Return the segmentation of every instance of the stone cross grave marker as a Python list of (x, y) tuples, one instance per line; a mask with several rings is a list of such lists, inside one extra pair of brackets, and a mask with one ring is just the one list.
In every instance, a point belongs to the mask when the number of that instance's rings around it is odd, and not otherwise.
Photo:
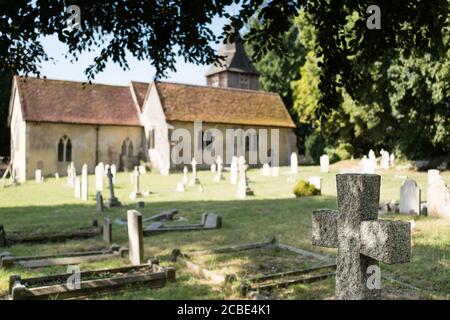
[(138, 265), (142, 264), (144, 259), (143, 240), (143, 227), (142, 214), (135, 210), (128, 210), (127, 213), (128, 237), (129, 239), (129, 258), (132, 265)]
[(196, 168), (197, 162), (195, 158), (193, 158), (191, 163), (192, 167), (192, 177), (189, 183), (190, 186), (195, 186), (193, 185), (198, 184), (200, 183), (198, 179), (197, 178), (197, 172)]
[(179, 192), (185, 192), (185, 186), (183, 182), (182, 181), (178, 183), (177, 186), (176, 191)]
[(320, 158), (320, 164), (321, 172), (326, 173), (330, 172), (329, 171), (329, 159), (328, 155), (322, 155)]
[(237, 187), (236, 196), (236, 197), (241, 198), (246, 198), (244, 197), (255, 194), (248, 184), (247, 173), (247, 164), (246, 166), (244, 157), (240, 157), (239, 160), (239, 179)]
[(132, 173), (132, 192), (130, 196), (131, 199), (135, 199), (140, 196), (142, 196), (142, 192), (140, 190), (140, 173), (138, 169), (138, 167), (135, 167)]
[(290, 173), (293, 174), (297, 174), (298, 172), (298, 158), (296, 153), (294, 151), (291, 155), (290, 162), (291, 168)]
[(110, 195), (109, 199), (107, 203), (107, 207), (112, 208), (110, 207), (114, 207), (121, 206), (121, 202), (119, 201), (115, 195), (114, 190), (113, 175), (111, 171), (111, 169), (109, 166), (107, 175), (109, 184), (109, 191)]
[(113, 164), (109, 167), (111, 168), (111, 172), (113, 176), (113, 180), (112, 180), (114, 184), (116, 183), (117, 167), (115, 164)]
[(232, 159), (230, 167), (230, 180), (231, 184), (237, 184), (238, 180), (238, 161), (237, 157), (233, 156)]
[(336, 278), (336, 299), (380, 299), (381, 283), (381, 276), (378, 261), (390, 264), (410, 262), (411, 252), (411, 236), (410, 223), (398, 221), (377, 220), (378, 213), (381, 179), (379, 175), (353, 174), (338, 174), (336, 178), (337, 186), (337, 202), (338, 210), (321, 209), (313, 212), (312, 244), (318, 246), (338, 248)]
[(418, 187), (415, 181), (410, 179), (406, 179), (403, 183), (400, 189), (400, 199), (399, 212), (402, 214), (420, 215), (421, 195), (421, 191)]
[(88, 199), (88, 169), (87, 164), (84, 164), (82, 168), (81, 187), (81, 198), (83, 201), (87, 201)]
[(223, 180), (222, 171), (222, 166), (223, 162), (220, 156), (218, 156), (216, 161), (217, 165), (217, 173), (215, 177), (214, 178), (214, 182), (221, 182), (219, 181)]

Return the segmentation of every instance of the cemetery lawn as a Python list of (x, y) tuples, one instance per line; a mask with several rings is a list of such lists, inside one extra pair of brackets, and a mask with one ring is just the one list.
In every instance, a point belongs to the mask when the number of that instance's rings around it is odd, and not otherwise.
[[(169, 258), (171, 251), (177, 247), (183, 252), (220, 246), (262, 241), (273, 235), (278, 241), (299, 248), (334, 255), (336, 250), (313, 247), (311, 243), (311, 215), (313, 210), (326, 207), (336, 208), (335, 175), (344, 164), (340, 163), (331, 166), (331, 172), (327, 174), (321, 173), (318, 166), (299, 167), (298, 178), (307, 178), (314, 175), (322, 176), (322, 196), (295, 199), (292, 191), (294, 183), (289, 181), (289, 167), (280, 168), (280, 177), (263, 177), (257, 169), (249, 171), (250, 185), (256, 195), (243, 200), (237, 200), (234, 195), (236, 187), (229, 183), (229, 173), (225, 172), (226, 180), (219, 183), (213, 183), (213, 173), (201, 170), (198, 175), (206, 191), (201, 193), (198, 186), (190, 187), (183, 193), (175, 192), (176, 185), (182, 178), (182, 173), (174, 173), (166, 177), (151, 173), (141, 176), (141, 189), (154, 192), (150, 196), (139, 199), (145, 201), (145, 208), (139, 210), (145, 218), (172, 208), (178, 209), (178, 217), (183, 217), (188, 221), (175, 223), (199, 223), (203, 212), (219, 213), (223, 218), (223, 228), (216, 230), (166, 233), (144, 238), (146, 258), (158, 257), (162, 265), (174, 265), (177, 269), (177, 282), (158, 290), (131, 288), (125, 292), (92, 297), (100, 299), (228, 299), (239, 298), (236, 288), (236, 283), (223, 288), (190, 274), (180, 263), (172, 263)], [(0, 184), (0, 224), (4, 225), (6, 232), (18, 232), (24, 234), (59, 231), (89, 226), (94, 218), (101, 224), (104, 217), (109, 217), (113, 221), (118, 218), (126, 218), (126, 210), (135, 208), (135, 200), (130, 200), (129, 195), (131, 191), (130, 173), (119, 173), (116, 182), (116, 194), (124, 206), (120, 208), (108, 209), (102, 214), (95, 214), (95, 185), (94, 176), (89, 177), (90, 201), (83, 202), (73, 197), (73, 189), (69, 188), (65, 177), (58, 180), (49, 177), (43, 185), (32, 181), (17, 187), (3, 188)], [(388, 266), (382, 264), (382, 275), (402, 282), (382, 279), (384, 299), (450, 299), (450, 222), (429, 217), (414, 217), (416, 225), (412, 233), (412, 263)], [(219, 273), (233, 272), (239, 275), (286, 271), (307, 266), (308, 261), (282, 252), (259, 250), (235, 254), (220, 255), (207, 257), (202, 262), (204, 266)], [(7, 251), (15, 255), (38, 255), (91, 250), (107, 248), (99, 238), (33, 245), (20, 245), (0, 248), (0, 252)], [(306, 285), (299, 284), (273, 293), (271, 297), (286, 299), (334, 299), (334, 277), (322, 281)], [(417, 181), (422, 191), (422, 201), (426, 201), (426, 173), (391, 171), (381, 172), (382, 178), (381, 201), (398, 200), (402, 176), (407, 176)], [(28, 270), (18, 267), (0, 270), (0, 296), (6, 296), (9, 276), (13, 274), (21, 274), (22, 278), (66, 272), (66, 266)], [(81, 265), (81, 270), (105, 268), (127, 264), (126, 260), (112, 260)], [(113, 223), (113, 242), (122, 245), (127, 245), (126, 227)], [(412, 216), (384, 215), (383, 219), (413, 220)], [(443, 179), (450, 184), (450, 172), (442, 172)], [(106, 190), (102, 193), (106, 201), (108, 197)]]

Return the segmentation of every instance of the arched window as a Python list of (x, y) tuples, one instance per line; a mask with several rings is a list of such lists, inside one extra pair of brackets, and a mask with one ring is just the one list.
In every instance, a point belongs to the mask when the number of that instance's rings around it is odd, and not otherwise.
[(134, 156), (133, 155), (134, 150), (132, 141), (129, 141), (128, 148), (128, 156), (130, 157)]
[(58, 162), (71, 162), (72, 160), (72, 148), (71, 141), (65, 134), (63, 137), (59, 139), (57, 152), (58, 152), (57, 156)]

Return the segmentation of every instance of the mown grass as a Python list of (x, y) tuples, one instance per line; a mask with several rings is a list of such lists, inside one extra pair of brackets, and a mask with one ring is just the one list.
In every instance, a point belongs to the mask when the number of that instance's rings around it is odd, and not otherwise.
[[(215, 184), (212, 173), (204, 171), (198, 173), (206, 192), (200, 192), (198, 186), (190, 188), (184, 193), (174, 192), (183, 174), (175, 173), (166, 177), (150, 173), (141, 177), (141, 187), (154, 193), (140, 200), (145, 200), (145, 208), (140, 210), (145, 218), (173, 207), (179, 210), (179, 215), (187, 219), (186, 223), (198, 223), (203, 212), (215, 212), (223, 216), (223, 227), (218, 230), (195, 232), (177, 232), (146, 237), (144, 241), (146, 258), (157, 256), (168, 266), (172, 263), (164, 260), (175, 247), (185, 251), (203, 249), (230, 244), (261, 241), (273, 235), (281, 242), (305, 249), (332, 254), (336, 251), (311, 246), (311, 214), (314, 209), (326, 207), (336, 208), (336, 196), (335, 174), (341, 169), (337, 166), (332, 166), (330, 174), (322, 174), (317, 166), (300, 167), (298, 178), (302, 179), (314, 175), (322, 176), (322, 196), (296, 199), (292, 192), (294, 182), (289, 179), (288, 168), (281, 168), (279, 177), (262, 177), (258, 170), (250, 170), (249, 176), (255, 196), (242, 200), (237, 200), (234, 195), (236, 187), (229, 183), (229, 174), (225, 173), (226, 180)], [(134, 209), (136, 201), (128, 199), (131, 190), (130, 173), (119, 173), (116, 183), (116, 194), (125, 206), (120, 208), (108, 209), (102, 214), (95, 214), (95, 203), (94, 176), (89, 177), (90, 201), (83, 202), (73, 197), (73, 190), (67, 186), (66, 178), (46, 180), (42, 185), (31, 181), (14, 188), (0, 188), (0, 224), (4, 225), (7, 232), (33, 233), (69, 230), (90, 225), (93, 219), (98, 219), (101, 224), (103, 218), (126, 218), (126, 209)], [(416, 227), (413, 232), (413, 251), (411, 263), (391, 266), (382, 266), (383, 273), (427, 291), (415, 292), (385, 280), (383, 284), (386, 288), (386, 298), (446, 298), (450, 292), (450, 222), (428, 217), (415, 217)], [(157, 291), (144, 288), (131, 288), (124, 293), (104, 295), (97, 297), (104, 299), (218, 299), (238, 298), (235, 291), (215, 286), (186, 272), (180, 264), (174, 264), (177, 268), (177, 282)], [(100, 239), (81, 240), (33, 245), (19, 245), (0, 249), (17, 255), (50, 254), (62, 252), (91, 250), (106, 247)], [(310, 285), (297, 285), (277, 294), (276, 298), (295, 299), (328, 299), (334, 296), (334, 278)], [(382, 172), (382, 184), (381, 197), (383, 201), (399, 199), (399, 190), (404, 174), (416, 180), (426, 196), (426, 173), (401, 172), (393, 171)], [(258, 262), (258, 255), (241, 253), (230, 257), (230, 265), (226, 266), (226, 259), (218, 257), (211, 260), (208, 266), (214, 269), (229, 268), (238, 273), (246, 273), (245, 265)], [(7, 270), (0, 270), (0, 291), (5, 292), (10, 274), (20, 274), (24, 277), (65, 272), (65, 267), (44, 268), (32, 271), (15, 267)], [(82, 265), (81, 270), (110, 267), (126, 264), (127, 260), (113, 260)], [(113, 224), (113, 242), (123, 245), (127, 244), (126, 227)], [(387, 215), (382, 218), (410, 221), (411, 216)], [(444, 180), (450, 181), (450, 173), (443, 173)], [(248, 263), (240, 265), (239, 258)], [(105, 201), (108, 195), (105, 189), (104, 195)], [(293, 268), (290, 263), (285, 268)]]

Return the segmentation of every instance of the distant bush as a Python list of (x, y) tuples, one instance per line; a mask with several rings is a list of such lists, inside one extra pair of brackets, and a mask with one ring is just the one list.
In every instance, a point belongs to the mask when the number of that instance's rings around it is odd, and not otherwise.
[(308, 136), (305, 142), (305, 151), (306, 155), (308, 155), (313, 159), (314, 163), (318, 164), (320, 160), (320, 158), (324, 153), (325, 144), (325, 140), (317, 133), (312, 133), (312, 134)]
[(341, 160), (345, 160), (350, 159), (353, 153), (353, 147), (350, 143), (340, 142), (337, 147), (327, 147), (325, 148), (325, 152), (329, 157), (330, 163), (334, 163)]
[(298, 181), (293, 191), (296, 197), (302, 197), (318, 195), (320, 194), (320, 190), (318, 189), (312, 184), (307, 181), (303, 180), (299, 180), (301, 181)]

